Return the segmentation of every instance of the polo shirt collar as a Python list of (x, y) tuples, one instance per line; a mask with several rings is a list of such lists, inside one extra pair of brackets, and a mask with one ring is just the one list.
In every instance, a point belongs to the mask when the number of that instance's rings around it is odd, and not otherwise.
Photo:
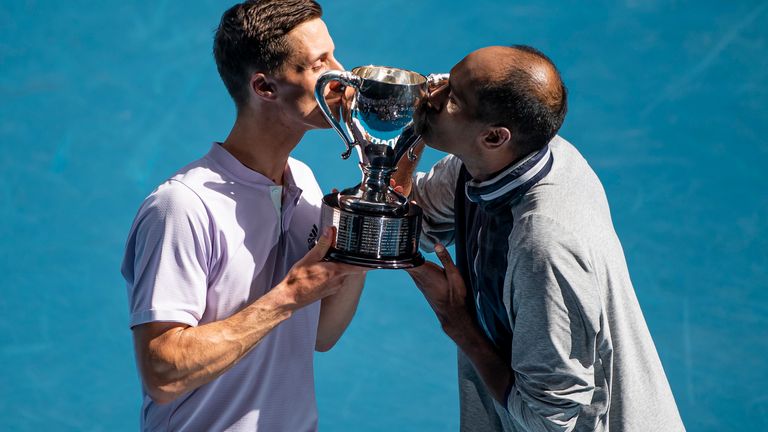
[(465, 185), (466, 195), (470, 201), (477, 203), (486, 210), (493, 210), (527, 192), (532, 186), (549, 173), (551, 169), (553, 158), (549, 143), (540, 150), (534, 152), (495, 175), (490, 179), (481, 182), (469, 179)]
[[(222, 143), (214, 142), (207, 156), (209, 158), (219, 165), (229, 173), (243, 183), (252, 186), (277, 186), (271, 179), (264, 175), (247, 167), (243, 164), (223, 147)], [(299, 188), (296, 184), (290, 168), (290, 163), (287, 163), (284, 173), (284, 186), (289, 189), (292, 188)]]

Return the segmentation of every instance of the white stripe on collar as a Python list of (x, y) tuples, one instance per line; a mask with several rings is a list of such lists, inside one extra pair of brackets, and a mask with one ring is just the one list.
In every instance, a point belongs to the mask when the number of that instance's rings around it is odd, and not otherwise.
[(502, 187), (490, 193), (479, 196), (485, 201), (489, 201), (505, 194), (515, 188), (525, 183), (539, 173), (548, 163), (551, 157), (551, 149), (547, 148), (546, 154), (530, 169), (515, 179), (511, 181)]

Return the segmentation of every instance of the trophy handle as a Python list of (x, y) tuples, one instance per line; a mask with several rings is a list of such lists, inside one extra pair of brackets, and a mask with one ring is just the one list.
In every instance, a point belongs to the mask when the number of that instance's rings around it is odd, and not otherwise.
[(395, 165), (400, 161), (402, 157), (407, 155), (408, 159), (412, 161), (416, 161), (416, 157), (413, 152), (416, 146), (421, 140), (421, 136), (415, 133), (415, 126), (412, 120), (404, 129), (401, 135), (398, 139), (395, 149), (394, 163)]
[(356, 141), (343, 129), (340, 123), (331, 114), (331, 110), (324, 96), (327, 85), (332, 81), (338, 81), (345, 85), (350, 86), (359, 91), (360, 85), (363, 82), (361, 78), (347, 71), (330, 70), (322, 74), (318, 79), (315, 88), (315, 96), (321, 111), (323, 115), (330, 125), (334, 128), (346, 145), (346, 151), (341, 155), (342, 159), (348, 159), (355, 145)]
[(408, 149), (407, 156), (410, 161), (416, 161), (418, 157), (415, 153), (415, 150), (417, 146), (421, 140), (420, 136), (414, 143), (412, 143)]

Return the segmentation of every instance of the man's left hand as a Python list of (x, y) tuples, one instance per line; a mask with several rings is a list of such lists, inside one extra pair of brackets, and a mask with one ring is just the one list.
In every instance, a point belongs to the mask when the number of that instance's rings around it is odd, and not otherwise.
[(468, 311), (466, 302), (467, 292), (463, 279), (458, 269), (454, 264), (448, 252), (443, 245), (439, 244), (434, 249), (444, 268), (431, 262), (427, 262), (420, 266), (407, 270), (417, 286), (421, 291), (436, 314), (445, 333), (460, 346), (465, 336), (474, 329), (475, 323)]

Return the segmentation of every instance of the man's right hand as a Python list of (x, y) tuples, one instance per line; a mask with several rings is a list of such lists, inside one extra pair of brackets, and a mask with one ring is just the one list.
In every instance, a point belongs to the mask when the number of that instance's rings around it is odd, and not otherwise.
[(362, 274), (368, 269), (352, 265), (329, 261), (322, 261), (332, 245), (335, 232), (333, 227), (326, 227), (322, 235), (315, 246), (300, 260), (296, 262), (284, 279), (272, 291), (275, 295), (279, 295), (281, 302), (291, 310), (298, 309), (337, 292), (343, 285), (345, 277), (354, 274)]

